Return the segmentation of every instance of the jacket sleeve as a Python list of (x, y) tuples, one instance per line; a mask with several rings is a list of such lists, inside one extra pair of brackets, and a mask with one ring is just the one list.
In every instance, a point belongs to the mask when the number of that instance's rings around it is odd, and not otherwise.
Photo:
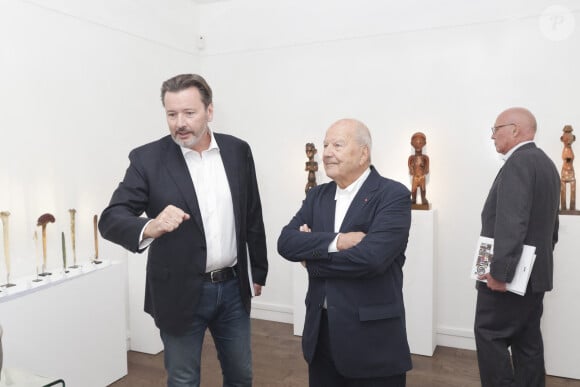
[[(298, 262), (316, 260), (325, 260), (329, 259), (328, 247), (338, 233), (332, 232), (320, 231), (320, 227), (315, 227), (313, 212), (320, 193), (320, 185), (310, 190), (300, 209), (286, 226), (282, 230), (278, 240), (278, 251), (281, 256), (286, 259), (293, 262)], [(304, 224), (308, 225), (312, 229), (312, 232), (302, 232), (298, 229)]]
[(134, 151), (129, 154), (130, 163), (123, 180), (113, 194), (109, 204), (102, 213), (99, 222), (99, 229), (103, 238), (120, 245), (132, 252), (142, 252), (139, 249), (139, 237), (142, 229), (149, 220), (141, 216), (147, 207), (148, 203), (148, 185), (144, 176), (139, 167), (138, 157)]
[(327, 278), (370, 278), (384, 273), (394, 264), (403, 265), (405, 258), (404, 254), (407, 244), (411, 219), (409, 191), (401, 186), (401, 188), (377, 198), (379, 202), (370, 222), (366, 235), (359, 244), (349, 249), (330, 254), (329, 259), (325, 261), (308, 262), (307, 267), (310, 277)]
[(266, 240), (261, 203), (256, 175), (255, 166), (251, 150), (248, 145), (246, 164), (246, 172), (248, 177), (247, 196), (247, 244), (251, 267), (253, 282), (261, 285), (265, 285), (268, 268)]
[[(333, 253), (328, 253), (328, 246), (338, 233), (318, 231), (313, 215), (315, 207), (321, 205), (315, 200), (319, 192), (316, 187), (309, 192), (301, 208), (288, 225), (284, 227), (278, 240), (278, 252), (286, 259), (292, 261), (305, 261), (309, 276), (323, 278), (345, 278), (372, 277), (384, 272), (396, 261), (402, 266), (404, 262), (404, 253), (407, 243), (411, 217), (409, 191), (401, 185), (388, 192), (384, 192), (376, 197), (377, 203), (364, 230), (347, 230), (351, 231), (363, 231), (367, 234), (358, 245), (349, 249)], [(300, 232), (299, 227), (303, 224), (307, 224), (313, 232)]]

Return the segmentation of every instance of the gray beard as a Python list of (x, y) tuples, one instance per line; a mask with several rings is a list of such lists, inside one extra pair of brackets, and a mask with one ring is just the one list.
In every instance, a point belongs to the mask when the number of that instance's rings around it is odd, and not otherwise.
[(192, 139), (187, 141), (180, 140), (177, 138), (177, 134), (174, 136), (172, 136), (173, 141), (179, 146), (191, 149), (194, 146), (199, 142), (201, 138), (199, 137), (192, 137)]

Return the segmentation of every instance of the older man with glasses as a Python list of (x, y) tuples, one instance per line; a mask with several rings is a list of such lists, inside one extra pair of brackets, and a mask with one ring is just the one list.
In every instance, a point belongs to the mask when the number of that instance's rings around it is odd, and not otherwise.
[[(504, 163), (492, 185), (481, 214), (482, 225), (481, 236), (494, 238), (494, 254), (489, 273), (479, 278), (487, 282), (478, 282), (476, 286), (478, 292), (474, 327), (481, 382), (483, 387), (511, 386), (526, 387), (545, 386), (545, 375), (543, 345), (540, 324), (543, 308), (544, 293), (553, 287), (553, 250), (558, 237), (558, 216), (560, 184), (559, 174), (553, 162), (534, 142), (537, 126), (535, 116), (525, 108), (509, 108), (500, 114), (491, 129), (496, 151), (502, 155)], [(506, 291), (506, 284), (512, 281), (524, 244), (536, 247), (536, 258), (525, 295), (522, 296)]]

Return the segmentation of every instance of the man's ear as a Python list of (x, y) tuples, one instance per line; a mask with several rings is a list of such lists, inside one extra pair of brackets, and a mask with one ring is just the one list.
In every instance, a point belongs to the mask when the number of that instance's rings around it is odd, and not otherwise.
[(368, 163), (370, 159), (370, 155), (369, 148), (367, 145), (365, 145), (361, 148), (363, 148), (361, 157), (360, 161), (360, 165), (363, 165)]
[(210, 103), (207, 108), (208, 122), (211, 122), (213, 119), (213, 103)]

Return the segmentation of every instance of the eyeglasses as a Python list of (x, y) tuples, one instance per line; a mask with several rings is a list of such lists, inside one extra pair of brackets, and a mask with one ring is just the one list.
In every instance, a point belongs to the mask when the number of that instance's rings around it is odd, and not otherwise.
[(492, 127), (491, 126), (492, 135), (494, 135), (500, 128), (512, 125), (517, 125), (514, 123), (510, 123), (506, 124), (500, 125)]

